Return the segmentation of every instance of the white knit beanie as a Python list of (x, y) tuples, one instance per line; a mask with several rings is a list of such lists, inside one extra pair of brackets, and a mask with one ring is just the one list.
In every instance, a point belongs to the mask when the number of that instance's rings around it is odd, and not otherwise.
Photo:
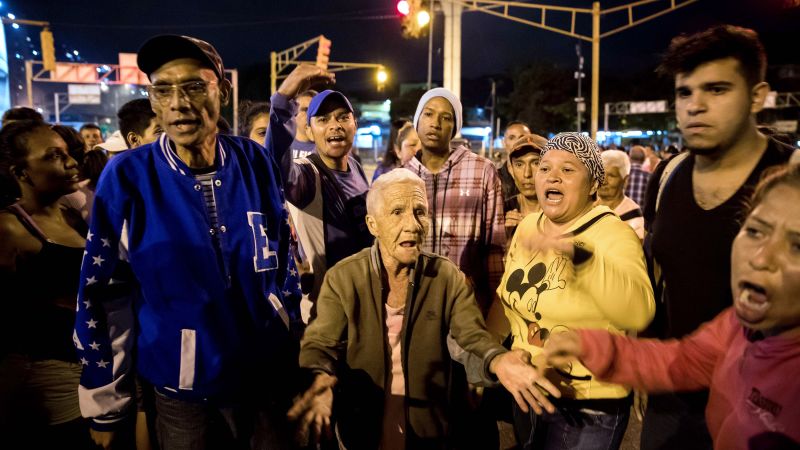
[(462, 127), (462, 106), (460, 100), (450, 91), (444, 88), (435, 88), (426, 92), (421, 98), (418, 104), (413, 121), (414, 127), (418, 132), (418, 125), (420, 116), (425, 105), (432, 99), (436, 97), (441, 97), (447, 100), (451, 105), (453, 109), (455, 118), (455, 126), (453, 130), (452, 138), (458, 135)]

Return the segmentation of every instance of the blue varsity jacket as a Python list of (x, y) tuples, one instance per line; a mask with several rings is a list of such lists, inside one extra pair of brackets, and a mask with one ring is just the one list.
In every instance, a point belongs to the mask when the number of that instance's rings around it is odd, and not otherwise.
[(235, 402), (256, 390), (252, 383), (268, 383), (268, 368), (291, 364), (292, 339), (288, 330), (291, 318), (299, 317), (298, 305), (284, 299), (289, 237), (288, 221), (277, 163), (264, 148), (246, 138), (218, 135), (213, 191), (217, 213), (216, 228), (208, 214), (203, 190), (188, 167), (178, 158), (165, 134), (157, 141), (111, 159), (99, 180), (81, 273), (76, 324), (73, 338), (83, 369), (79, 393), (82, 415), (94, 419), (93, 428), (110, 429), (135, 409), (133, 375), (134, 370), (162, 393), (184, 401)]

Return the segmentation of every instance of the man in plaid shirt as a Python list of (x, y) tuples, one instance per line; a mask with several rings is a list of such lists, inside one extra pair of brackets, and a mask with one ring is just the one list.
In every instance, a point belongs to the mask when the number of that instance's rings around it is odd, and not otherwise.
[(425, 181), (430, 210), (431, 222), (430, 236), (425, 241), (425, 250), (447, 257), (459, 267), (473, 284), (477, 301), (486, 316), (503, 273), (503, 256), (505, 237), (501, 182), (496, 169), (490, 161), (473, 153), (463, 145), (451, 151), (449, 142), (459, 133), (462, 123), (461, 104), (458, 98), (446, 89), (438, 88), (429, 91), (420, 100), (414, 119), (414, 124), (423, 146), (420, 156), (409, 161), (405, 167), (417, 174)]
[[(431, 224), (429, 234), (424, 243), (424, 250), (446, 257), (458, 266), (472, 284), (478, 304), (485, 318), (495, 298), (495, 293), (503, 274), (503, 255), (505, 244), (504, 213), (501, 180), (492, 161), (472, 153), (467, 147), (459, 146), (451, 150), (450, 143), (460, 130), (462, 123), (462, 107), (459, 99), (451, 92), (442, 88), (435, 88), (425, 93), (419, 102), (413, 122), (423, 147), (421, 152), (404, 166), (425, 181)], [(466, 393), (454, 386), (450, 405), (459, 417), (453, 419), (453, 435), (457, 440), (456, 447), (473, 448), (497, 448), (499, 444), (495, 420), (484, 407), (473, 411), (466, 401)], [(455, 385), (467, 386), (464, 374), (454, 366)]]
[(642, 169), (642, 165), (645, 159), (645, 152), (642, 146), (636, 145), (631, 147), (629, 156), (631, 165), (628, 183), (625, 189), (625, 195), (631, 198), (637, 204), (643, 207), (643, 203), (646, 189), (650, 174)]

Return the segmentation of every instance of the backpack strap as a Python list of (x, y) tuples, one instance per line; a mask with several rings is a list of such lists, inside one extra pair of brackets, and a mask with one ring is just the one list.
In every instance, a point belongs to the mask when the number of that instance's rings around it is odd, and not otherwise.
[(343, 213), (345, 209), (344, 205), (346, 196), (338, 181), (333, 173), (324, 163), (318, 153), (313, 153), (306, 156), (306, 159), (310, 161), (323, 181), (323, 184), (332, 187), (336, 194), (336, 209)]
[(588, 229), (600, 220), (605, 217), (614, 215), (613, 212), (608, 211), (597, 215), (582, 225), (578, 227), (574, 230), (570, 232), (563, 234), (562, 237), (571, 237), (576, 236)]
[(668, 161), (664, 171), (660, 179), (656, 199), (656, 206), (655, 211), (657, 212), (659, 208), (662, 195), (665, 187), (678, 165), (687, 158), (691, 153), (687, 151), (679, 154), (675, 156)]
[(634, 209), (629, 211), (619, 216), (622, 221), (627, 221), (638, 217), (642, 217), (643, 216), (642, 212), (640, 208), (636, 208)]

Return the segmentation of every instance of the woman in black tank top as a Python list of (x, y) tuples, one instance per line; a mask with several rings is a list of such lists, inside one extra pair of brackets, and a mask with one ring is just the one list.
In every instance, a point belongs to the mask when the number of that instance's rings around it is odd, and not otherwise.
[(21, 121), (5, 125), (0, 132), (0, 176), (4, 180), (0, 216), (0, 285), (3, 299), (0, 320), (0, 437), (0, 446), (12, 448), (90, 448), (88, 427), (79, 414), (77, 389), (81, 370), (72, 342), (79, 274), (86, 240), (75, 229), (76, 225), (58, 202), (61, 197), (76, 190), (79, 180), (77, 163), (70, 155), (63, 139), (43, 122)]

